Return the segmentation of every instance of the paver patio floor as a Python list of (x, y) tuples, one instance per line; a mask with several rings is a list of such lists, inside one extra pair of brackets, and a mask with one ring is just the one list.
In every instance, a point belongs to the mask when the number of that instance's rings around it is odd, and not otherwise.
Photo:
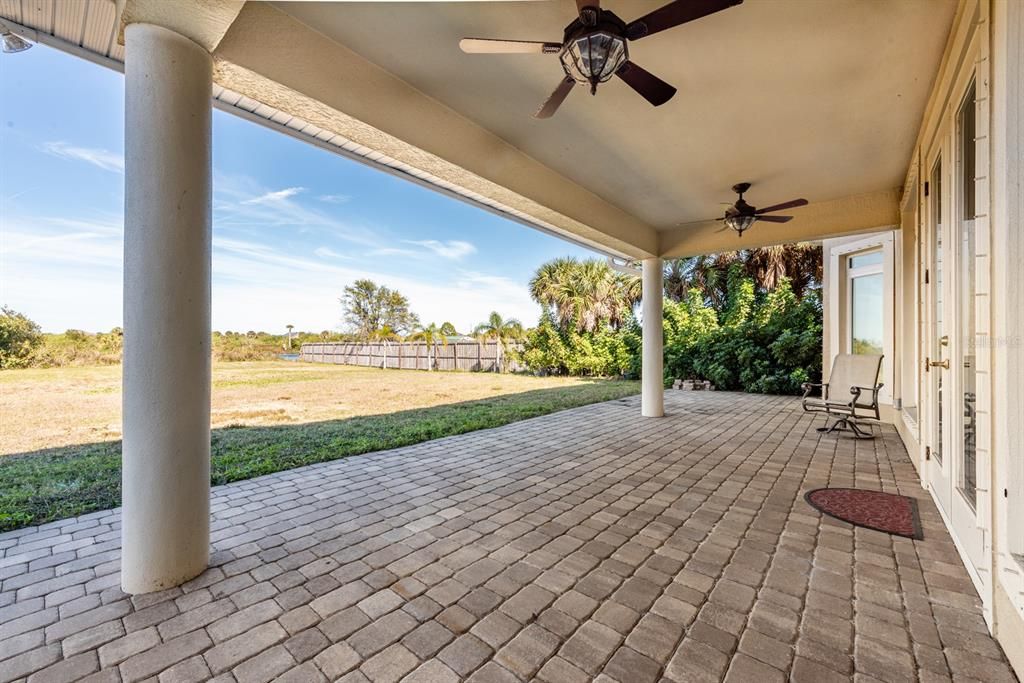
[[(124, 680), (313, 681), (618, 681), (863, 681), (1016, 680), (983, 622), (980, 604), (956, 551), (895, 432), (887, 426), (873, 442), (819, 435), (793, 398), (667, 391), (666, 419), (641, 419), (637, 397), (570, 410), (494, 429), (276, 474), (213, 490), (213, 566), (187, 586), (131, 598), (119, 590), (119, 510), (0, 535), (0, 681)], [(858, 528), (821, 516), (803, 501), (803, 491), (825, 485), (868, 487), (918, 498), (926, 540), (914, 541)]]

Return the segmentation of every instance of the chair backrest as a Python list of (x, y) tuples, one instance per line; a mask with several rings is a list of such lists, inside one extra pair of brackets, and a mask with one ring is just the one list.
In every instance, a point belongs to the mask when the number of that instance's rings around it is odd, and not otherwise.
[[(851, 399), (850, 388), (854, 386), (872, 389), (877, 387), (883, 355), (868, 355), (843, 353), (835, 356), (831, 372), (828, 379), (829, 389), (829, 399), (834, 400), (847, 401)], [(871, 396), (865, 392), (861, 397), (861, 403), (871, 400)]]

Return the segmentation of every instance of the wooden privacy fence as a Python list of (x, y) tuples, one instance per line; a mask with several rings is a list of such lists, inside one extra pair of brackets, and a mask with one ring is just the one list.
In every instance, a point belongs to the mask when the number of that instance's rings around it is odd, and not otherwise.
[(504, 357), (506, 371), (519, 371), (525, 367), (507, 357), (507, 353), (499, 341), (475, 342), (461, 342), (439, 343), (430, 348), (426, 342), (380, 342), (360, 343), (354, 342), (306, 343), (301, 346), (300, 357), (302, 361), (394, 369), (449, 370), (499, 372)]

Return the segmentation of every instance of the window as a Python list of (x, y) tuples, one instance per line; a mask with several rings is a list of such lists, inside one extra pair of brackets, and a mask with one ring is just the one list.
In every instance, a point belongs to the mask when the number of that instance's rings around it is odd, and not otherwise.
[(869, 266), (881, 266), (883, 263), (883, 253), (879, 250), (861, 254), (850, 257), (849, 262), (849, 268), (852, 270)]
[(884, 307), (883, 252), (879, 249), (858, 253), (849, 257), (847, 270), (849, 287), (849, 351), (855, 354), (883, 354), (884, 320)]
[(976, 506), (977, 473), (976, 452), (977, 423), (975, 335), (977, 330), (975, 311), (976, 276), (975, 195), (976, 177), (975, 84), (971, 83), (956, 117), (958, 163), (958, 242), (959, 298), (958, 302), (960, 326), (963, 336), (959, 346), (960, 364), (962, 368), (961, 387), (963, 406), (963, 448), (958, 486), (972, 507)]
[[(936, 160), (931, 177), (931, 220), (933, 224), (932, 235), (932, 308), (931, 312), (933, 328), (930, 341), (930, 358), (936, 359), (942, 358), (943, 346), (941, 341), (945, 336), (943, 301), (944, 265), (943, 237), (942, 162), (941, 156)], [(935, 371), (932, 375), (932, 387), (935, 408), (934, 429), (932, 436), (932, 455), (941, 467), (943, 460), (944, 449), (943, 434), (943, 373)]]

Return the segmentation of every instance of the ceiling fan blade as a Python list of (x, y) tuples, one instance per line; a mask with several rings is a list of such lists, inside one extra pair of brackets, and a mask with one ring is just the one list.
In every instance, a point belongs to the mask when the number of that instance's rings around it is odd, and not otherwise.
[(616, 72), (616, 75), (654, 106), (660, 106), (672, 98), (677, 89), (630, 61), (626, 61)]
[(561, 43), (534, 41), (523, 41), (498, 39), (464, 38), (458, 43), (463, 52), (470, 54), (555, 54), (561, 51), (562, 47)]
[(627, 37), (631, 40), (637, 40), (647, 36), (703, 17), (742, 3), (744, 0), (676, 0), (628, 24), (626, 30)]
[(756, 210), (755, 215), (796, 207), (808, 205), (808, 201), (801, 198), (762, 208)]
[(788, 222), (793, 219), (793, 216), (781, 216), (759, 215), (756, 220), (760, 221), (776, 223), (784, 223)]
[(554, 114), (570, 92), (576, 83), (571, 77), (566, 76), (559, 84), (543, 105), (534, 115), (535, 118), (542, 119), (550, 118)]

